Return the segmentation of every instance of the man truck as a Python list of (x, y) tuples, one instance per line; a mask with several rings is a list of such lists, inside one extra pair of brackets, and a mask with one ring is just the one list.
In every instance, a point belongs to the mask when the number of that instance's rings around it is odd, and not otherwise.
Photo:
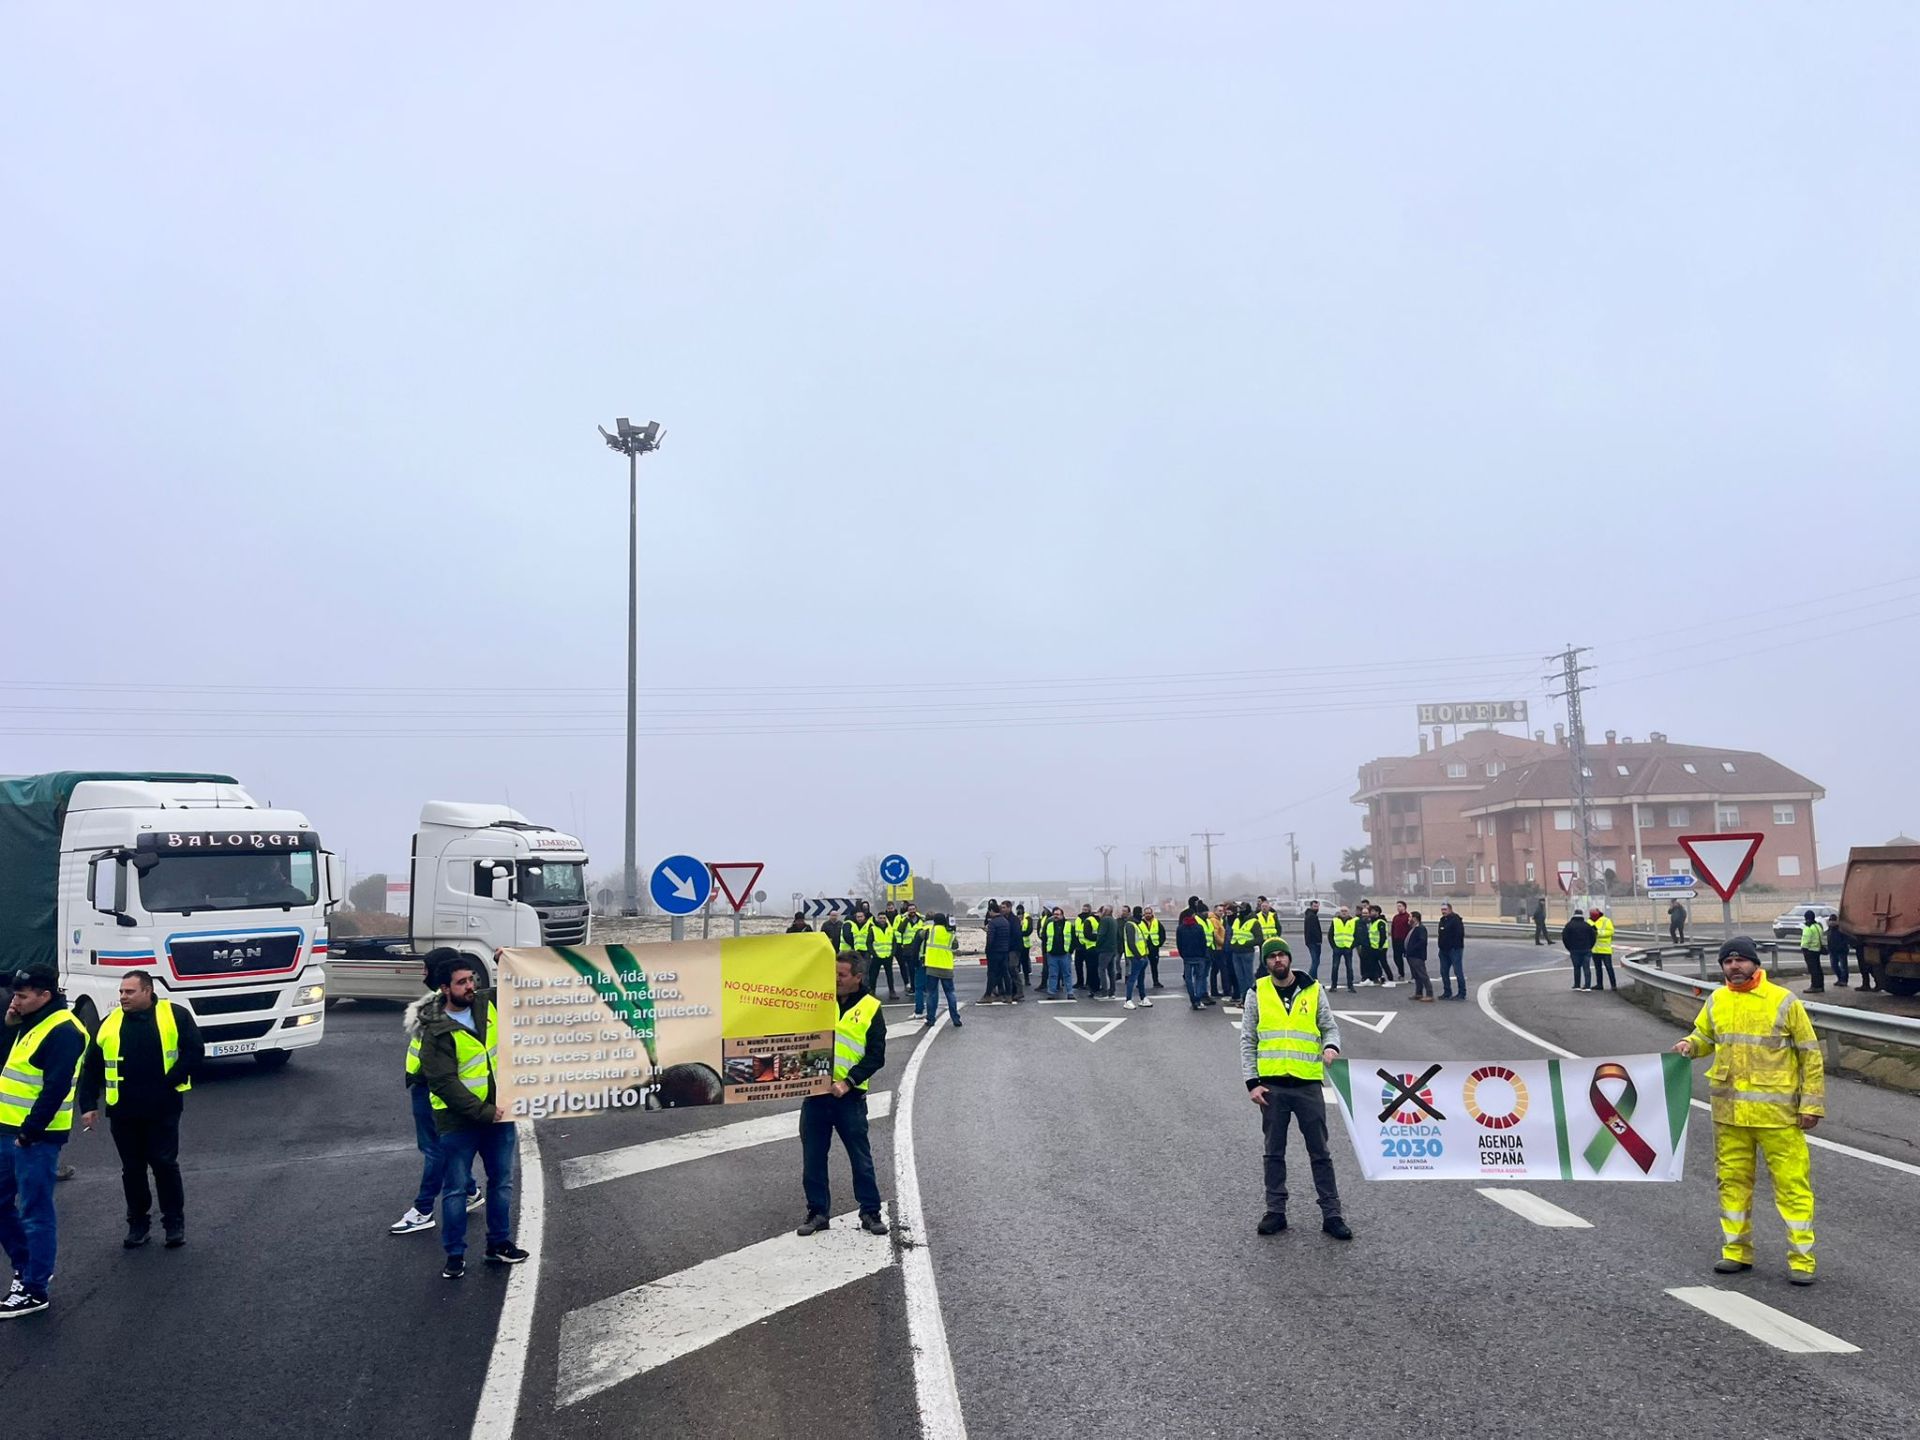
[(1871, 966), (1888, 992), (1905, 998), (1920, 994), (1920, 846), (1853, 847), (1844, 876), (1840, 906), (1832, 925), (1849, 938), (1863, 970)]
[(490, 966), (497, 949), (587, 944), (591, 937), (585, 871), (589, 858), (576, 837), (529, 821), (517, 811), (503, 805), (434, 801), (424, 804), (412, 843), (410, 900), (406, 934), (335, 937), (329, 967), (330, 999), (414, 999), (426, 979), (422, 957), (439, 946), (457, 949)]
[(149, 971), (160, 995), (193, 1012), (211, 1057), (245, 1055), (272, 1069), (323, 1038), (328, 909), (344, 897), (344, 871), (301, 812), (259, 805), (231, 776), (183, 773), (62, 772), (0, 779), (0, 967), (10, 973), (35, 963), (54, 966), (74, 1012), (91, 1032), (116, 1001), (119, 982), (130, 969)]

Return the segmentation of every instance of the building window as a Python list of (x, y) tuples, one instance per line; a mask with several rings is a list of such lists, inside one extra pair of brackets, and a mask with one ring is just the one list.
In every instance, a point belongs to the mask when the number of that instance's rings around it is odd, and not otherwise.
[(1738, 805), (1721, 804), (1717, 809), (1717, 822), (1721, 827), (1734, 826), (1740, 824), (1740, 810)]
[(1496, 778), (1501, 772), (1502, 767), (1498, 761), (1488, 761), (1484, 767), (1487, 778)]
[(1448, 778), (1465, 778), (1468, 772), (1465, 763), (1451, 762), (1446, 765), (1446, 774)]
[(1669, 873), (1676, 874), (1686, 874), (1691, 872), (1691, 863), (1689, 859), (1684, 857), (1669, 860)]
[(1533, 884), (1536, 880), (1536, 867), (1534, 862), (1529, 861), (1525, 863), (1525, 879), (1528, 884)]
[(1643, 830), (1654, 828), (1655, 822), (1653, 814), (1648, 809), (1642, 809), (1637, 812), (1637, 828)]
[(1689, 774), (1697, 774), (1697, 768), (1692, 762), (1683, 762), (1683, 770)]
[(1486, 877), (1489, 884), (1497, 884), (1497, 864), (1490, 864), (1487, 868), (1487, 873)]
[(1582, 776), (1589, 779), (1593, 778), (1593, 772), (1591, 768), (1582, 766)]
[(1735, 766), (1732, 762), (1722, 760), (1721, 765), (1724, 772), (1730, 774), (1735, 773)]
[(1667, 823), (1669, 827), (1682, 828), (1690, 824), (1690, 813), (1688, 807), (1682, 806), (1669, 806), (1667, 810)]
[(1595, 809), (1590, 812), (1592, 828), (1599, 830), (1611, 830), (1613, 826), (1613, 818), (1611, 809)]
[(1778, 875), (1784, 878), (1798, 877), (1801, 872), (1799, 855), (1781, 855), (1777, 857)]
[(1607, 862), (1602, 858), (1594, 858), (1591, 863), (1591, 878), (1599, 880), (1604, 880), (1607, 868)]
[(1456, 884), (1456, 871), (1453, 865), (1443, 861), (1430, 866), (1430, 876), (1434, 886), (1450, 886)]
[(1554, 815), (1554, 828), (1558, 831), (1571, 831), (1574, 827), (1574, 821), (1573, 812), (1569, 810), (1555, 810)]
[(1624, 765), (1616, 765), (1616, 772), (1621, 777), (1628, 777), (1630, 774), (1629, 768)]
[(1521, 816), (1520, 829), (1522, 833), (1531, 834), (1532, 830), (1532, 817), (1531, 813), (1526, 813)]
[(1792, 825), (1796, 823), (1795, 806), (1789, 804), (1774, 804), (1773, 809), (1773, 824), (1778, 825)]

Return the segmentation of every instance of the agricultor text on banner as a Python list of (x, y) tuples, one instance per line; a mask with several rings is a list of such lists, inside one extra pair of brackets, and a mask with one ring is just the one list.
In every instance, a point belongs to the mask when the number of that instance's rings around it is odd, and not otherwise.
[(1503, 1179), (1601, 1181), (1677, 1181), (1682, 1178), (1690, 1093), (1690, 1061), (1672, 1053), (1630, 1056), (1512, 1061), (1339, 1059), (1325, 1067), (1366, 1179)]
[(823, 934), (809, 933), (636, 946), (594, 946), (510, 949), (499, 952), (497, 1003), (501, 1024), (497, 1069), (500, 1109), (506, 1117), (529, 1118), (795, 1098), (830, 1089), (836, 1006), (833, 950)]

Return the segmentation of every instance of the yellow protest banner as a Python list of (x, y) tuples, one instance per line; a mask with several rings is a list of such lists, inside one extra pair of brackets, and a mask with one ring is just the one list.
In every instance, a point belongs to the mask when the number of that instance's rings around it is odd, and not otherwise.
[(833, 949), (818, 932), (638, 946), (594, 946), (510, 949), (499, 952), (496, 1001), (501, 1021), (497, 1066), (499, 1107), (507, 1117), (537, 1119), (639, 1108), (653, 1109), (791, 1098), (824, 1092), (830, 1087), (836, 1006)]

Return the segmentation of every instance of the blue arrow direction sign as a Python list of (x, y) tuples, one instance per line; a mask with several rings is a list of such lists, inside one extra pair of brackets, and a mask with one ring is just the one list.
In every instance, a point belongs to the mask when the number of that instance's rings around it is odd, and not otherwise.
[(700, 909), (711, 895), (712, 882), (708, 867), (702, 862), (690, 856), (675, 855), (661, 861), (652, 872), (649, 884), (650, 894), (654, 904), (663, 912), (670, 915), (684, 915)]
[(899, 885), (905, 883), (910, 877), (912, 873), (910, 864), (905, 857), (896, 853), (888, 855), (881, 863), (879, 869), (880, 880), (889, 885)]
[(1651, 892), (1692, 889), (1697, 885), (1696, 877), (1691, 874), (1678, 874), (1658, 875), (1647, 876), (1645, 883), (1647, 890)]

